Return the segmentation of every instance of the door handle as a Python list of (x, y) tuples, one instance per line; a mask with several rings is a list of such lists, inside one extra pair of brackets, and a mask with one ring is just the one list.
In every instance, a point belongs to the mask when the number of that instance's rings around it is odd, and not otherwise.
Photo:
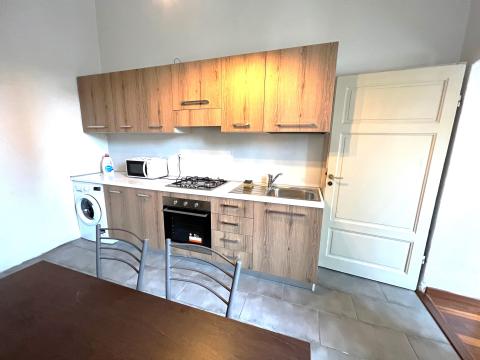
[(250, 124), (248, 123), (235, 123), (231, 125), (235, 128), (249, 128), (250, 126)]
[(340, 180), (344, 178), (342, 177), (337, 177), (332, 174), (329, 174), (328, 177), (330, 180)]

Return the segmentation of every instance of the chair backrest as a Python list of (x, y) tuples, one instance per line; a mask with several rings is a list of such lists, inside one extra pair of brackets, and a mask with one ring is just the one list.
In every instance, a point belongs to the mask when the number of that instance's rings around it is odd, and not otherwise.
[[(241, 270), (241, 260), (232, 261), (213, 249), (199, 245), (173, 242), (168, 237), (165, 241), (165, 257), (166, 269), (165, 273), (166, 279), (166, 298), (171, 300), (171, 281), (179, 281), (191, 283), (202, 287), (209, 291), (227, 305), (226, 317), (232, 318), (232, 303), (234, 300)], [(207, 284), (200, 282), (176, 272), (172, 274), (174, 269), (198, 273), (208, 278), (225, 289), (228, 293), (228, 300)], [(217, 255), (220, 261), (225, 262), (226, 267), (212, 261), (209, 261), (199, 257), (182, 255), (172, 254), (172, 248), (174, 248), (202, 254), (208, 253)], [(180, 266), (176, 264), (172, 265), (172, 257), (188, 260), (194, 260), (203, 264), (207, 264), (214, 272), (210, 273), (197, 269), (189, 267)], [(215, 271), (219, 274), (224, 274), (232, 280), (227, 283), (215, 276)], [(233, 272), (228, 269), (229, 267), (233, 267)]]
[[(148, 239), (142, 239), (135, 234), (127, 230), (115, 228), (103, 228), (98, 224), (96, 227), (96, 270), (97, 278), (102, 278), (102, 260), (108, 260), (121, 262), (131, 267), (137, 274), (137, 281), (136, 290), (143, 290), (143, 277), (145, 261), (148, 248)], [(128, 240), (119, 237), (103, 236), (107, 231), (112, 231), (119, 232), (123, 234), (128, 234), (139, 242), (140, 246)], [(126, 247), (118, 247), (119, 244), (111, 245), (101, 241), (107, 239), (116, 240)], [(122, 254), (127, 254), (128, 256), (121, 258), (117, 256)]]

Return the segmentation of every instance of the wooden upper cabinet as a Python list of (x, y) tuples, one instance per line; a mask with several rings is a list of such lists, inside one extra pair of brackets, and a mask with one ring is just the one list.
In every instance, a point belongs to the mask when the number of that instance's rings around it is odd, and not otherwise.
[(79, 97), (84, 132), (110, 132), (114, 131), (114, 112), (111, 83), (109, 74), (101, 74), (97, 75), (83, 76), (77, 79)]
[(234, 56), (224, 58), (222, 69), (223, 95), (222, 132), (262, 132), (263, 128), (264, 106), (264, 101), (265, 59), (265, 53), (255, 53), (251, 54)]
[(147, 108), (144, 96), (144, 90), (141, 70), (130, 70), (111, 73), (111, 77), (115, 118), (115, 128), (116, 132), (141, 132), (141, 123), (147, 122)]
[(328, 132), (330, 127), (336, 72), (336, 63), (338, 43), (331, 43), (270, 51), (266, 55), (265, 97), (264, 118), (264, 132)]
[(216, 59), (179, 63), (172, 65), (172, 82), (173, 110), (179, 110), (204, 109), (219, 109), (222, 107), (221, 98), (221, 58)]
[(141, 69), (141, 72), (146, 104), (146, 119), (140, 125), (142, 132), (173, 132), (174, 128), (172, 107), (171, 72), (171, 65)]

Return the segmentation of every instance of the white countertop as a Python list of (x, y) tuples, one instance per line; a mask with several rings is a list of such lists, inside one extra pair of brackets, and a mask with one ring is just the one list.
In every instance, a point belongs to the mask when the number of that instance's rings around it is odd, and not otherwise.
[(166, 186), (174, 181), (170, 179), (144, 179), (127, 177), (125, 173), (119, 172), (115, 172), (114, 176), (106, 175), (99, 173), (82, 175), (70, 177), (72, 181), (81, 182), (128, 187), (149, 190), (154, 190), (163, 192), (182, 193), (186, 194), (206, 196), (262, 202), (317, 208), (324, 208), (324, 204), (323, 197), (319, 188), (320, 201), (300, 200), (257, 195), (229, 193), (242, 183), (238, 181), (229, 181), (223, 185), (211, 190), (200, 190), (170, 187)]

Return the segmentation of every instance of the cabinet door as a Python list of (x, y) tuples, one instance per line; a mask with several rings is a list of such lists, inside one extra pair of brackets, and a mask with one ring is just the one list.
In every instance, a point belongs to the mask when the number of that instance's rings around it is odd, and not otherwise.
[(265, 77), (265, 53), (254, 53), (245, 55), (235, 56), (224, 58), (222, 72), (223, 90), (222, 132), (261, 132), (263, 129)]
[(173, 110), (211, 109), (217, 109), (221, 108), (221, 59), (206, 60), (182, 63), (172, 65), (172, 84)]
[(146, 117), (145, 121), (141, 122), (140, 127), (142, 132), (173, 132), (174, 128), (173, 122), (171, 78), (171, 65), (141, 69), (142, 81), (145, 93), (146, 109)]
[[(105, 185), (104, 190), (107, 212), (108, 228), (118, 228), (127, 230), (131, 230), (130, 213), (128, 201), (128, 194), (129, 188), (121, 187)], [(120, 232), (110, 231), (110, 237), (124, 237), (124, 233)]]
[(147, 117), (147, 107), (145, 97), (145, 91), (143, 83), (141, 70), (131, 70), (111, 73), (111, 76), (116, 125), (115, 132), (140, 132), (141, 128), (140, 124), (148, 122)]
[[(118, 228), (130, 231), (144, 239), (149, 239), (149, 246), (153, 248), (158, 248), (162, 247), (159, 239), (157, 205), (157, 195), (155, 191), (143, 190), (125, 187), (109, 186), (105, 186), (105, 195), (109, 228)], [(117, 236), (135, 242), (135, 238), (125, 233), (116, 231), (111, 231), (111, 237)]]
[(264, 132), (328, 132), (330, 128), (336, 69), (336, 60), (338, 43), (323, 44), (285, 49), (267, 52), (266, 59)]
[(79, 77), (77, 81), (83, 128), (85, 132), (110, 132), (114, 130), (114, 114), (112, 92), (110, 78), (109, 74), (102, 74)]
[(318, 259), (320, 226), (321, 222), (321, 211), (313, 208), (260, 203), (256, 202), (254, 206), (253, 263), (253, 270), (264, 272), (305, 282), (315, 282)]
[(149, 246), (152, 248), (159, 248), (163, 247), (159, 239), (157, 205), (157, 191), (137, 189), (132, 188), (128, 190), (128, 198), (130, 222), (131, 226), (130, 230), (143, 239), (149, 239)]

